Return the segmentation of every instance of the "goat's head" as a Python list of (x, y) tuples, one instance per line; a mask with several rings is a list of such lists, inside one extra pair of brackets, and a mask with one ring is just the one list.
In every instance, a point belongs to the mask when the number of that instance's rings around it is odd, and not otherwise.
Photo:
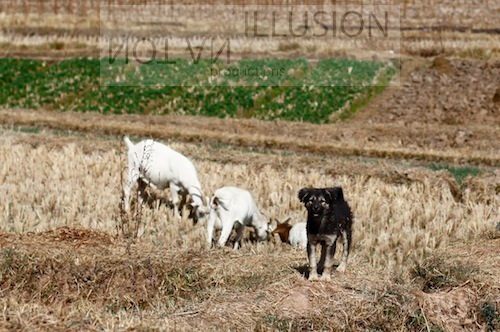
[(290, 230), (293, 226), (288, 223), (291, 219), (290, 217), (283, 222), (281, 224), (277, 219), (276, 222), (277, 226), (273, 229), (271, 233), (273, 236), (277, 234), (278, 234), (282, 242), (288, 242), (289, 234)]
[(338, 187), (331, 188), (304, 188), (300, 190), (298, 196), (299, 200), (303, 203), (308, 211), (312, 216), (317, 217), (324, 214), (323, 213), (329, 210), (331, 205), (337, 202), (343, 201), (343, 195), (342, 188)]
[(204, 223), (208, 216), (210, 212), (209, 199), (205, 197), (206, 203), (206, 205), (200, 203), (204, 203), (203, 200), (199, 201), (192, 201), (190, 204), (191, 210), (190, 217), (193, 218), (193, 219), (195, 223)]
[(263, 215), (260, 215), (259, 220), (253, 225), (257, 225), (255, 226), (254, 226), (256, 233), (256, 240), (263, 242), (265, 241), (269, 241), (271, 238), (271, 236), (273, 229), (272, 225), (269, 219)]

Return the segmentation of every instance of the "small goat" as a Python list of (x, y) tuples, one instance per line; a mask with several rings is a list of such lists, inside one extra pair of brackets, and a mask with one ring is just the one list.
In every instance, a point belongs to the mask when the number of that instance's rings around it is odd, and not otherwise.
[(179, 211), (186, 202), (187, 194), (191, 196), (194, 220), (196, 222), (205, 216), (209, 212), (209, 208), (204, 205), (204, 200), (197, 174), (195, 167), (189, 159), (180, 153), (161, 143), (150, 139), (142, 141), (134, 145), (126, 135), (124, 141), (128, 148), (128, 180), (124, 187), (124, 198), (125, 210), (129, 212), (130, 206), (130, 194), (132, 189), (136, 182), (142, 182), (156, 189), (162, 190), (169, 187), (176, 216), (179, 216)]
[(322, 279), (326, 280), (330, 280), (330, 271), (333, 264), (333, 259), (336, 249), (336, 244), (338, 236), (342, 235), (343, 241), (343, 254), (340, 265), (337, 267), (337, 271), (344, 272), (347, 266), (347, 261), (351, 245), (353, 216), (350, 207), (344, 199), (342, 188), (338, 187), (332, 188), (304, 188), (300, 190), (298, 196), (301, 202), (303, 202), (308, 212), (307, 223), (307, 235), (308, 241), (307, 248), (309, 263), (309, 280), (314, 280), (318, 279), (316, 257), (316, 248), (317, 244), (321, 244), (322, 248), (319, 269), (323, 269), (322, 275)]
[(236, 236), (234, 245), (234, 249), (238, 249), (245, 226), (251, 227), (255, 230), (258, 240), (263, 241), (269, 240), (270, 236), (270, 227), (268, 222), (258, 209), (252, 196), (247, 190), (235, 187), (224, 187), (215, 191), (210, 204), (210, 213), (207, 225), (207, 239), (209, 246), (211, 246), (213, 237), (214, 229), (222, 229), (220, 237), (218, 241), (219, 246), (225, 246), (234, 227), (236, 230)]
[(273, 235), (278, 234), (282, 242), (291, 244), (294, 247), (303, 248), (307, 248), (307, 241), (306, 222), (300, 222), (292, 226), (288, 223), (290, 219), (288, 219), (282, 223), (278, 223), (276, 227), (272, 232)]

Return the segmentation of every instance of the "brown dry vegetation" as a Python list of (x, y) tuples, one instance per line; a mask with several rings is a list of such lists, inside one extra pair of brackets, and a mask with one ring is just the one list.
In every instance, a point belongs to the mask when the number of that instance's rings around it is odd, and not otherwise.
[[(375, 1), (375, 5), (398, 5), (402, 31), (387, 40), (367, 41), (337, 38), (332, 42), (324, 43), (313, 40), (300, 40), (299, 49), (293, 47), (284, 52), (287, 44), (278, 39), (270, 40), (254, 40), (249, 44), (243, 41), (241, 49), (237, 46), (242, 40), (238, 38), (238, 33), (230, 35), (235, 41), (232, 51), (234, 58), (266, 56), (281, 57), (300, 55), (313, 58), (339, 56), (354, 56), (362, 58), (369, 58), (379, 50), (394, 50), (408, 55), (429, 57), (443, 55), (479, 59), (500, 58), (500, 40), (497, 19), (499, 8), (498, 1), (488, 0), (457, 3), (453, 0), (399, 1)], [(84, 0), (74, 1), (8, 0), (0, 4), (3, 14), (0, 18), (0, 48), (5, 56), (17, 56), (51, 58), (99, 55), (99, 14), (114, 5), (145, 5), (154, 6), (170, 4), (194, 6), (188, 8), (201, 8), (186, 11), (186, 17), (178, 19), (174, 25), (167, 17), (166, 24), (170, 30), (174, 29), (180, 36), (193, 35), (199, 29), (206, 31), (216, 30), (221, 24), (221, 20), (231, 20), (220, 13), (209, 18), (197, 17), (198, 12), (202, 16), (211, 5), (221, 5), (242, 4), (242, 1), (206, 1), (124, 0), (88, 1)], [(243, 1), (245, 5), (258, 4), (269, 5), (302, 4), (302, 1)], [(315, 1), (307, 3), (323, 4), (332, 8), (354, 3), (358, 4), (363, 2), (346, 0), (348, 1)], [(171, 52), (177, 56), (186, 56), (185, 52), (174, 47)], [(379, 52), (378, 56), (390, 57), (390, 54), (383, 54)]]
[[(128, 246), (120, 242), (86, 243), (87, 238), (108, 236), (95, 231), (68, 230), (63, 228), (53, 232), (19, 236), (12, 235), (2, 236), (2, 274), (9, 277), (2, 285), (9, 296), (0, 300), (4, 309), (0, 326), (5, 329), (40, 330), (140, 330), (163, 329), (186, 331), (246, 330), (269, 331), (338, 330), (396, 330), (423, 331), (440, 327), (449, 331), (476, 331), (491, 324), (493, 328), (499, 324), (489, 316), (490, 308), (498, 308), (498, 284), (491, 283), (490, 275), (498, 276), (500, 267), (494, 257), (500, 253), (499, 239), (477, 246), (468, 244), (447, 252), (437, 252), (439, 259), (429, 260), (415, 272), (416, 280), (410, 287), (402, 280), (391, 277), (364, 264), (352, 264), (346, 274), (336, 275), (331, 283), (310, 283), (302, 277), (304, 253), (286, 247), (276, 246), (269, 252), (257, 249), (253, 252), (173, 250), (166, 244), (153, 247), (145, 242)], [(420, 284), (441, 280), (440, 285), (430, 291), (422, 292)], [(477, 264), (476, 258), (481, 258), (485, 265)], [(454, 254), (462, 257), (457, 265)]]
[[(500, 193), (499, 70), (498, 1), (474, 1), (458, 4), (450, 0), (401, 1), (401, 53), (432, 58), (402, 58), (401, 87), (389, 88), (349, 121), (324, 125), (232, 119), (213, 119), (176, 116), (121, 116), (48, 112), (43, 110), (0, 110), (0, 330), (79, 331), (83, 330), (288, 331), (344, 330), (349, 331), (492, 331), (500, 329), (500, 234), (499, 227)], [(122, 175), (125, 169), (125, 150), (121, 134), (159, 139), (191, 157), (198, 170), (205, 195), (219, 187), (231, 184), (249, 188), (264, 213), (271, 219), (302, 221), (306, 214), (295, 195), (302, 186), (341, 185), (355, 214), (353, 250), (346, 274), (334, 273), (332, 283), (310, 283), (305, 278), (306, 253), (276, 241), (258, 245), (247, 241), (239, 251), (205, 248), (205, 225), (194, 225), (186, 218), (175, 220), (172, 211), (162, 203), (159, 208), (145, 207), (139, 211), (139, 238), (123, 237), (124, 219), (120, 211)], [(63, 57), (97, 54), (97, 1), (64, 1), (7, 0), (0, 2), (0, 49), (4, 56)], [(429, 163), (477, 168), (480, 173), (458, 182), (449, 172), (428, 169)], [(333, 56), (320, 48), (310, 47), (312, 57)], [(152, 198), (169, 199), (168, 193), (148, 191)], [(116, 3), (152, 3), (147, 0), (117, 0)], [(352, 49), (338, 54), (368, 57)], [(269, 54), (264, 43), (255, 55)], [(337, 47), (348, 49), (354, 45), (338, 43)]]
[[(276, 242), (258, 245), (247, 242), (240, 251), (206, 249), (204, 225), (193, 225), (186, 217), (175, 221), (172, 211), (162, 205), (157, 209), (143, 208), (139, 240), (132, 241), (120, 235), (121, 172), (125, 169), (124, 145), (118, 137), (90, 134), (76, 135), (69, 132), (42, 130), (38, 133), (25, 133), (4, 128), (1, 133), (1, 158), (2, 232), (0, 236), (1, 268), (0, 273), (3, 313), (0, 325), (9, 329), (70, 330), (93, 329), (114, 330), (160, 328), (179, 330), (245, 330), (392, 329), (419, 330), (434, 326), (454, 330), (461, 328), (472, 330), (498, 323), (487, 314), (498, 315), (500, 292), (496, 281), (500, 273), (497, 260), (499, 245), (495, 228), (498, 216), (498, 176), (489, 171), (459, 187), (446, 172), (436, 172), (395, 162), (288, 153), (278, 154), (266, 150), (252, 151), (224, 146), (169, 142), (176, 149), (192, 157), (199, 171), (204, 193), (209, 194), (222, 185), (234, 184), (249, 188), (268, 217), (283, 220), (290, 216), (293, 223), (303, 220), (305, 214), (296, 197), (297, 190), (304, 186), (342, 185), (356, 216), (352, 259), (346, 275), (335, 274), (333, 283), (308, 283), (303, 276), (306, 265), (306, 253)], [(453, 188), (460, 190), (461, 199), (453, 196)], [(168, 197), (165, 193), (151, 192), (158, 197)]]

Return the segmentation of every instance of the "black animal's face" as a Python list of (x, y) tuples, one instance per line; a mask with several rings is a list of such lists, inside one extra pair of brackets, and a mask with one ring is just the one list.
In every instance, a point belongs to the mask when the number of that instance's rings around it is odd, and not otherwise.
[(329, 210), (331, 205), (335, 203), (335, 201), (339, 200), (343, 200), (343, 195), (341, 187), (335, 187), (333, 188), (304, 188), (299, 191), (299, 197), (300, 201), (304, 203), (306, 208), (312, 215), (316, 217), (322, 215), (325, 211)]
[(305, 202), (305, 206), (309, 212), (313, 214), (313, 216), (318, 216), (323, 214), (324, 210), (329, 209), (329, 205), (326, 200), (324, 196), (320, 194), (321, 195), (311, 195), (307, 201)]

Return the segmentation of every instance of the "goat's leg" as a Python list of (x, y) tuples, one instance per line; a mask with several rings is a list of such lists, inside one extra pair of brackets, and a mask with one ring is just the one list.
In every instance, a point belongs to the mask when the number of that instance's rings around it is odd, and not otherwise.
[(318, 279), (317, 269), (316, 254), (316, 244), (311, 243), (311, 241), (308, 241), (307, 248), (308, 257), (309, 261), (309, 275), (308, 280), (313, 281)]
[(183, 212), (185, 207), (187, 203), (187, 198), (188, 192), (183, 190), (181, 190), (180, 193), (179, 210), (181, 212)]
[(179, 197), (179, 190), (180, 188), (175, 184), (171, 182), (170, 184), (169, 182), (169, 187), (171, 192), (173, 207), (174, 205), (174, 214), (176, 218), (180, 218), (179, 207), (180, 200)]
[(124, 208), (127, 213), (128, 212), (130, 211), (130, 200), (131, 188), (129, 184), (128, 183), (126, 184), (125, 185), (123, 190), (124, 194), (123, 198)]
[(129, 168), (134, 166), (129, 164), (128, 180), (124, 186), (123, 190), (124, 196), (123, 198), (124, 202), (124, 208), (126, 212), (130, 212), (130, 199), (132, 188), (134, 187), (135, 183), (138, 179), (138, 175), (134, 172), (130, 170), (131, 169)]
[(137, 166), (135, 162), (134, 158), (129, 155), (128, 156), (128, 169), (127, 173), (128, 177), (127, 181), (124, 186), (123, 190), (124, 194), (124, 208), (126, 212), (130, 212), (130, 198), (132, 189), (137, 181), (139, 180), (139, 175)]
[(229, 220), (224, 218), (221, 218), (222, 222), (222, 229), (220, 237), (218, 242), (221, 247), (225, 246), (226, 243), (229, 238), (233, 228), (234, 222), (233, 220)]
[(341, 272), (345, 272), (347, 266), (347, 262), (349, 254), (351, 241), (351, 236), (352, 238), (351, 232), (345, 230), (340, 233), (342, 233), (343, 241), (343, 253), (340, 265), (337, 267), (337, 271)]
[(138, 182), (138, 205), (142, 204), (144, 200), (145, 202), (146, 200), (146, 196), (145, 192), (147, 184), (141, 179), (140, 179), (136, 182)]
[(239, 247), (240, 246), (243, 233), (245, 226), (242, 224), (238, 222), (237, 221), (235, 226), (236, 228), (236, 236), (233, 249), (237, 250)]
[(211, 209), (209, 217), (207, 224), (207, 240), (209, 247), (209, 249), (212, 245), (213, 234), (215, 226), (216, 220), (218, 218), (217, 213), (215, 210), (216, 209)]

